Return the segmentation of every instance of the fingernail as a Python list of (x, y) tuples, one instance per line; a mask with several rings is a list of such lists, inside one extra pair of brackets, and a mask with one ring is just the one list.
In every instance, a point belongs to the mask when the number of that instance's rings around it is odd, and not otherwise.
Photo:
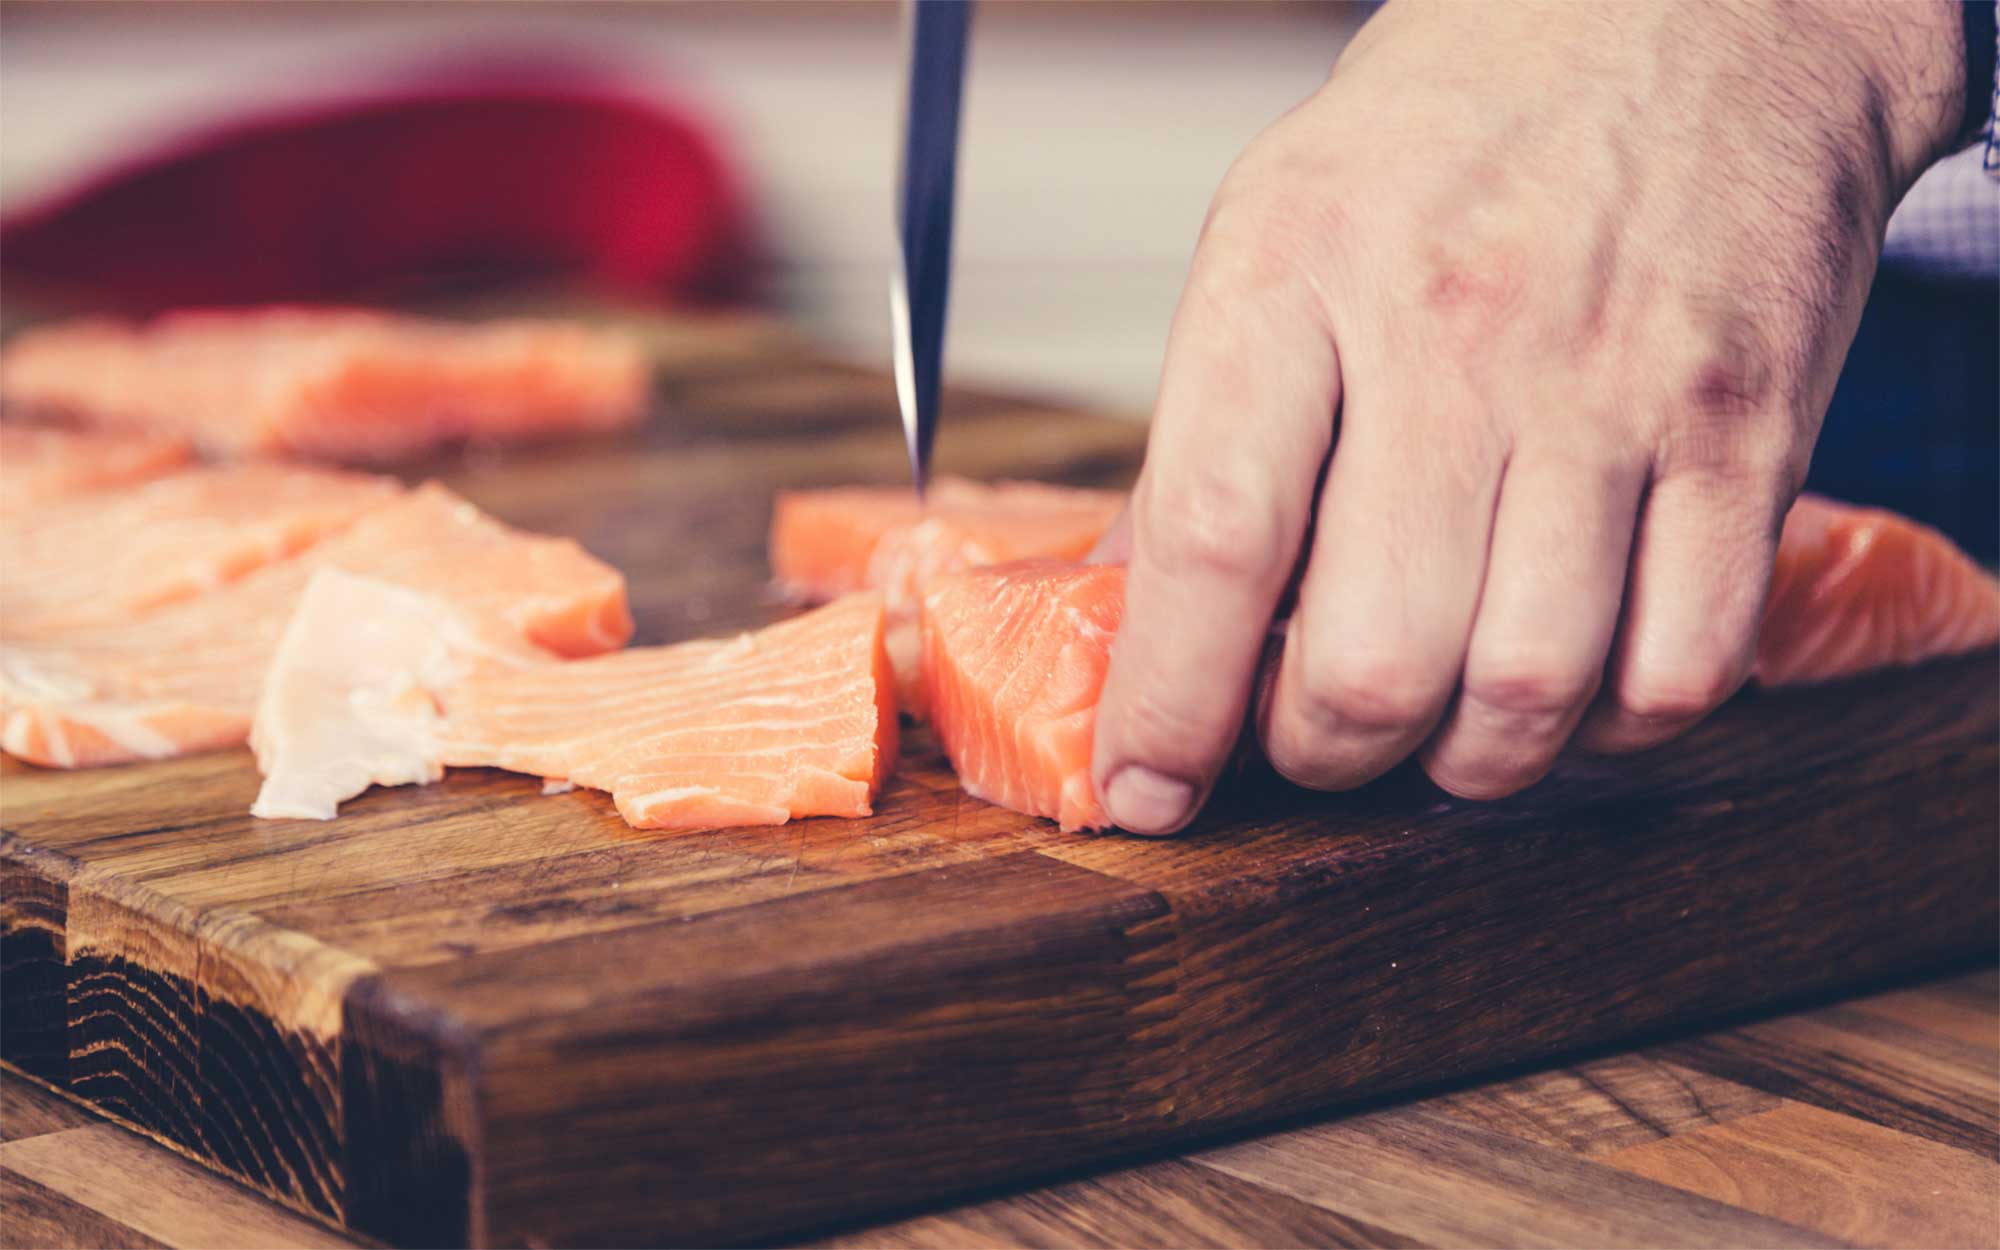
[(1195, 795), (1194, 788), (1186, 782), (1160, 774), (1142, 766), (1132, 765), (1119, 770), (1107, 784), (1104, 797), (1108, 813), (1116, 825), (1130, 832), (1144, 834), (1170, 833), (1188, 818)]

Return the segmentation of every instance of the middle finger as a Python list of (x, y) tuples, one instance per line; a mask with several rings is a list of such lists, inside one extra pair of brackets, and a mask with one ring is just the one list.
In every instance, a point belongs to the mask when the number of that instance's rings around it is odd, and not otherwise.
[(1511, 459), (1503, 482), (1486, 576), (1468, 651), (1461, 688), (1443, 724), (1424, 751), (1425, 769), (1441, 787), (1464, 798), (1487, 799), (1510, 794), (1538, 780), (1554, 761), (1599, 686), (1617, 622), (1637, 510), (1646, 475), (1645, 464), (1576, 454), (1577, 449), (1520, 447)]
[(1358, 395), (1351, 391), (1323, 491), (1311, 553), (1262, 727), (1266, 754), (1280, 774), (1316, 789), (1345, 789), (1372, 779), (1409, 754), (1430, 733), (1457, 683), (1481, 586), (1505, 448), (1486, 422), (1470, 419), (1441, 397)]

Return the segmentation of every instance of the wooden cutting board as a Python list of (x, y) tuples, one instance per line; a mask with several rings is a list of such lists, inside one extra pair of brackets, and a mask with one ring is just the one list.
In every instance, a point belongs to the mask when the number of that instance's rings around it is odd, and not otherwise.
[[(432, 787), (371, 792), (334, 823), (252, 821), (245, 813), (258, 783), (246, 752), (66, 775), (7, 764), (0, 778), (5, 1060), (298, 1207), (399, 1245), (709, 1242), (766, 1235), (1722, 1015), (1992, 949), (1999, 896), (2000, 669), (1985, 657), (1803, 692), (1744, 696), (1683, 742), (1638, 761), (1576, 761), (1516, 800), (1484, 806), (1451, 801), (1409, 771), (1347, 796), (1306, 795), (1253, 775), (1238, 782), (1189, 835), (1169, 842), (1071, 835), (965, 797), (920, 732), (873, 820), (687, 834), (636, 833), (594, 792), (542, 797), (535, 779), (468, 770)], [(575, 535), (629, 573), (642, 643), (711, 633), (769, 618), (761, 543), (774, 487), (898, 479), (903, 453), (887, 381), (816, 358), (761, 321), (663, 325), (660, 415), (632, 438), (457, 456), (433, 468), (482, 506), (519, 525)], [(948, 471), (1122, 485), (1135, 468), (1142, 432), (1130, 423), (963, 391), (950, 396), (939, 453)]]

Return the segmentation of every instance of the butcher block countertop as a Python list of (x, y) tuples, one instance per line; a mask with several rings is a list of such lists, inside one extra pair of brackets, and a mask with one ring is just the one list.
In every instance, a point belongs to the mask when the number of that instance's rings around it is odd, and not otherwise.
[[(1992, 1243), (1996, 1141), (1992, 977), (1911, 982), (1993, 954), (2000, 918), (2000, 668), (1990, 654), (1811, 690), (1744, 695), (1684, 740), (1640, 760), (1573, 760), (1523, 796), (1486, 806), (1449, 800), (1411, 770), (1346, 796), (1307, 795), (1252, 769), (1231, 780), (1193, 831), (1169, 841), (1070, 835), (964, 796), (920, 730), (871, 819), (686, 834), (633, 832), (598, 793), (543, 796), (536, 780), (480, 770), (359, 798), (336, 823), (251, 820), (256, 776), (245, 751), (70, 775), (7, 764), (0, 773), (0, 1057), (7, 1071), (9, 1219), (83, 1222), (77, 1238), (221, 1241), (158, 1213), (213, 1222), (222, 1191), (197, 1162), (242, 1183), (230, 1200), (278, 1222), (248, 1244), (342, 1234), (399, 1245), (708, 1243), (795, 1238), (1138, 1158), (1151, 1163), (858, 1234), (901, 1241), (1659, 1244)], [(770, 322), (740, 319), (652, 325), (661, 364), (658, 413), (644, 430), (615, 438), (453, 455), (424, 468), (506, 521), (577, 538), (629, 574), (641, 644), (721, 632), (772, 618), (761, 545), (774, 488), (900, 479), (903, 452), (887, 379), (815, 356)], [(1117, 485), (1136, 469), (1142, 429), (1014, 396), (952, 392), (938, 450), (944, 471)], [(32, 1091), (30, 1077), (173, 1149), (170, 1156)], [(1911, 985), (1838, 1007), (1830, 995)]]

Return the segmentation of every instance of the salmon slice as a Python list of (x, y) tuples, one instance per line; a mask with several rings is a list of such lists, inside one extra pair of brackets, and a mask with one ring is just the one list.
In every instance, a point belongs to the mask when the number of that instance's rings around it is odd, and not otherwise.
[(864, 487), (782, 492), (777, 497), (770, 540), (770, 562), (779, 585), (798, 597), (814, 602), (863, 588), (883, 591), (891, 614), (916, 613), (925, 583), (934, 576), (977, 566), (1038, 557), (1075, 560), (1087, 555), (1125, 503), (1121, 492), (1067, 488), (1031, 482), (979, 483), (947, 476), (934, 482), (921, 503), (909, 489)]
[[(1058, 820), (1065, 831), (1107, 826), (1088, 774), (1096, 705), (1123, 610), (1124, 572), (1117, 567), (1026, 562), (964, 572), (935, 581), (925, 595), (922, 619), (923, 674), (933, 726), (966, 791), (1014, 810)], [(1988, 648), (2000, 643), (2000, 584), (1940, 533), (1894, 514), (1808, 496), (1799, 499), (1785, 523), (1759, 642), (1755, 676), (1765, 686), (1821, 681)]]
[(525, 534), (498, 523), (449, 491), (433, 483), (361, 515), (346, 529), (292, 559), (266, 566), (210, 593), (170, 602), (141, 617), (93, 622), (49, 636), (0, 640), (0, 750), (29, 762), (60, 767), (84, 767), (171, 756), (240, 744), (246, 739), (265, 672), (312, 574), (320, 568), (340, 569), (440, 598), (474, 621), (506, 630), (558, 657), (588, 655), (622, 646), (632, 631), (622, 576), (568, 540)]
[(898, 729), (893, 680), (884, 646), (885, 613), (881, 595), (863, 593), (736, 638), (636, 649), (565, 664), (472, 676), (444, 695), (443, 763), (454, 766), (492, 766), (609, 791), (623, 817), (634, 827), (679, 829), (783, 823), (796, 816), (866, 816), (896, 757)]
[(212, 589), (301, 550), (403, 494), (401, 486), (390, 479), (274, 464), (186, 469), (123, 490), (98, 492), (25, 511), (0, 513), (0, 636), (40, 635), (91, 621), (128, 617)]
[(759, 631), (727, 639), (636, 649), (568, 663), (538, 662), (532, 654), (479, 642), (451, 606), (387, 585), (320, 572), (306, 594), (268, 676), (252, 742), (267, 776), (253, 815), (330, 818), (339, 802), (371, 785), (434, 781), (446, 766), (492, 766), (551, 779), (544, 793), (579, 785), (610, 791), (623, 818), (638, 828), (689, 828), (782, 823), (796, 816), (866, 816), (896, 756), (897, 720), (883, 639), (884, 614), (880, 595), (859, 594)]
[(1773, 584), (1760, 632), (1755, 677), (1766, 686), (1820, 681), (1992, 647), (2000, 642), (2000, 583), (1938, 531), (1884, 510), (1856, 507), (1810, 495), (1801, 497), (1787, 516), (1777, 555)]
[(961, 573), (934, 581), (924, 597), (921, 621), (924, 676), (933, 728), (967, 792), (1013, 810), (1057, 820), (1064, 831), (1108, 827), (1089, 772), (1096, 711), (1113, 640), (1122, 620), (1125, 570), (1119, 566), (1027, 561)]
[(899, 704), (910, 716), (924, 716), (925, 688), (921, 680), (916, 617), (924, 585), (935, 576), (968, 568), (1027, 558), (1081, 559), (1115, 519), (1125, 500), (1121, 492), (1069, 488), (1030, 482), (981, 483), (946, 476), (932, 483), (923, 501), (901, 487), (861, 487), (781, 492), (775, 503), (769, 558), (779, 587), (794, 597), (812, 603), (864, 588), (884, 592), (890, 615), (889, 650), (897, 677)]
[(315, 570), (266, 670), (249, 738), (265, 781), (250, 812), (257, 817), (332, 819), (339, 803), (374, 785), (422, 784), (440, 779), (443, 769), (436, 743), (441, 719), (430, 692), (454, 685), (482, 667), (516, 668), (554, 662), (556, 657), (528, 642), (510, 628), (468, 614), (443, 599), (332, 566)]
[(562, 322), (521, 320), (470, 325), (360, 310), (280, 307), (245, 311), (197, 310), (167, 314), (143, 326), (103, 319), (26, 330), (0, 351), (0, 400), (12, 407), (55, 413), (93, 425), (130, 428), (188, 439), (210, 454), (291, 453), (352, 462), (379, 462), (409, 455), (443, 441), (471, 438), (502, 439), (629, 426), (645, 411), (648, 365), (639, 341), (622, 333)]
[(76, 494), (143, 480), (177, 469), (192, 458), (192, 448), (183, 440), (171, 437), (95, 432), (10, 423), (0, 425), (0, 513), (12, 513)]

